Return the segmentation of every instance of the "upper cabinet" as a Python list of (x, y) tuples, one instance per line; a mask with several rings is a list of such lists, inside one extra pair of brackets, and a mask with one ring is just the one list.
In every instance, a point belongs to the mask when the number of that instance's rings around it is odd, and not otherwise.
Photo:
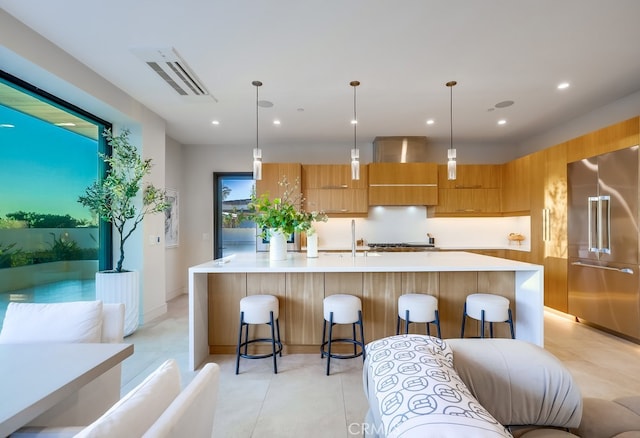
[(438, 185), (438, 204), (429, 209), (430, 216), (440, 217), (459, 216), (501, 216), (502, 165), (457, 165), (456, 180), (447, 180), (447, 165), (438, 165), (439, 180)]
[(528, 155), (504, 164), (502, 167), (502, 205), (501, 210), (504, 215), (528, 215), (530, 208), (531, 166), (531, 156)]
[(259, 196), (267, 192), (271, 199), (282, 196), (285, 188), (279, 184), (285, 177), (291, 187), (297, 183), (298, 189), (302, 193), (301, 178), (301, 163), (262, 163), (262, 179), (256, 182), (256, 195)]
[(636, 145), (640, 144), (640, 117), (635, 117), (598, 130), (568, 141), (567, 144), (567, 162), (571, 162)]
[(438, 203), (438, 167), (436, 163), (372, 163), (368, 164), (369, 174), (369, 205), (403, 206), (408, 205), (434, 205)]
[(368, 212), (368, 174), (366, 165), (361, 165), (360, 180), (351, 180), (351, 168), (349, 164), (341, 165), (302, 165), (303, 194), (305, 201), (305, 209), (312, 211), (323, 211), (329, 215), (337, 217), (344, 216), (366, 216)]

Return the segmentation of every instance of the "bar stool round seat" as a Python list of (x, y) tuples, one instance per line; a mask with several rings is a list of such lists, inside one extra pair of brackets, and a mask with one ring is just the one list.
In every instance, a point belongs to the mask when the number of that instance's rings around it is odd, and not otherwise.
[(398, 312), (396, 334), (400, 334), (400, 330), (401, 320), (404, 319), (405, 323), (404, 333), (407, 335), (410, 323), (425, 323), (427, 335), (430, 335), (430, 324), (436, 325), (437, 331), (437, 336), (441, 338), (440, 324), (438, 308), (438, 299), (431, 295), (415, 293), (401, 295), (398, 299)]
[(465, 302), (462, 324), (461, 337), (464, 337), (465, 321), (467, 316), (481, 322), (480, 337), (484, 339), (484, 327), (486, 322), (490, 323), (490, 336), (493, 337), (493, 323), (508, 323), (510, 327), (511, 337), (515, 338), (509, 299), (499, 295), (482, 293), (477, 293), (468, 295)]
[[(327, 357), (326, 375), (330, 375), (330, 364), (331, 358), (340, 359), (347, 359), (361, 356), (365, 359), (364, 337), (362, 319), (362, 307), (360, 298), (356, 296), (345, 294), (336, 294), (325, 297), (323, 301), (323, 312), (324, 316), (323, 327), (323, 334), (321, 348), (321, 358)], [(352, 338), (333, 338), (333, 326), (337, 324), (352, 324)], [(339, 354), (331, 351), (334, 343), (348, 343), (353, 344), (353, 354)], [(359, 325), (359, 341), (356, 335), (356, 325)], [(328, 340), (327, 337), (327, 325), (328, 327)]]
[[(240, 358), (257, 359), (273, 357), (273, 361), (274, 373), (277, 373), (277, 364), (276, 357), (278, 354), (282, 357), (282, 344), (280, 338), (279, 319), (279, 301), (277, 297), (272, 295), (251, 295), (240, 299), (240, 323), (237, 347), (236, 352), (236, 373), (238, 375)], [(249, 339), (249, 324), (265, 324), (270, 326), (271, 338), (261, 338)], [(248, 354), (248, 347), (251, 343), (271, 343), (271, 352), (262, 354)]]

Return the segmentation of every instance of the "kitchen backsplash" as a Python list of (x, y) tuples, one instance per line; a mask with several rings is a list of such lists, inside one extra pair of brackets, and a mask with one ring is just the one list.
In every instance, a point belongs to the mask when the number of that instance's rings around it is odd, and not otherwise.
[[(434, 237), (436, 246), (445, 249), (480, 249), (507, 248), (526, 251), (530, 250), (530, 216), (473, 218), (426, 218), (426, 207), (371, 207), (368, 218), (355, 218), (355, 237), (366, 242), (384, 243), (389, 242), (426, 242), (428, 233)], [(318, 232), (320, 249), (347, 249), (351, 247), (351, 218), (331, 218), (325, 223), (317, 223), (316, 228)], [(521, 233), (526, 239), (519, 244), (508, 240), (509, 233)]]

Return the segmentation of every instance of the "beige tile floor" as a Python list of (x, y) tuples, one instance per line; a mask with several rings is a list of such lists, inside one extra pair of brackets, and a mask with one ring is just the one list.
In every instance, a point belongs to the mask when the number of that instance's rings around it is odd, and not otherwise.
[[(348, 438), (361, 436), (362, 428), (361, 424), (367, 409), (361, 378), (362, 363), (360, 359), (332, 361), (332, 374), (327, 377), (324, 373), (324, 360), (317, 355), (284, 355), (278, 362), (279, 374), (273, 375), (271, 359), (241, 361), (240, 375), (235, 376), (234, 356), (216, 354), (209, 359), (220, 364), (222, 371), (218, 403), (214, 424), (215, 436), (227, 438), (242, 437), (344, 437)], [(545, 347), (559, 358), (571, 371), (585, 396), (609, 398), (640, 393), (640, 345), (616, 337), (550, 312), (545, 312)], [(189, 382), (195, 373), (187, 371), (188, 358), (187, 297), (182, 296), (170, 301), (168, 314), (144, 325), (125, 340), (134, 344), (134, 355), (123, 363), (123, 395), (168, 358), (175, 358), (183, 371), (183, 383)]]

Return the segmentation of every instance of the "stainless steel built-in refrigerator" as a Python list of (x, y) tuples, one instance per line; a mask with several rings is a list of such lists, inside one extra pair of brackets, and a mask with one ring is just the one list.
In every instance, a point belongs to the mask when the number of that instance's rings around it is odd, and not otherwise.
[(568, 307), (569, 313), (594, 324), (630, 337), (640, 339), (640, 271), (638, 227), (639, 209), (639, 159), (638, 146), (597, 156), (568, 164), (568, 241), (569, 245), (568, 288)]

